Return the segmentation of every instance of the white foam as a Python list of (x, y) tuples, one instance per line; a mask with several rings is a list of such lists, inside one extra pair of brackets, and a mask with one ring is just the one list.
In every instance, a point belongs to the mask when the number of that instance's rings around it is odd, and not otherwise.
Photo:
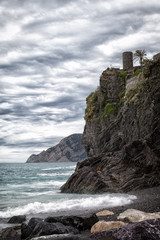
[(67, 166), (65, 167), (60, 167), (48, 168), (42, 169), (40, 170), (46, 171), (55, 170), (59, 170), (72, 169), (74, 170), (76, 166)]
[(74, 172), (70, 171), (69, 172), (57, 173), (40, 173), (36, 175), (40, 176), (69, 176)]
[(38, 182), (30, 183), (14, 184), (7, 184), (8, 187), (13, 188), (25, 188), (23, 187), (32, 188), (40, 188), (52, 186), (53, 187), (60, 187), (67, 181), (58, 181), (50, 180), (52, 181)]
[(40, 193), (36, 192), (26, 192), (25, 195), (30, 196), (34, 196), (32, 197), (36, 196), (47, 195), (53, 195), (56, 193), (53, 191), (47, 191), (43, 192), (38, 192)]
[(130, 195), (123, 195), (109, 194), (105, 195), (96, 195), (88, 197), (83, 197), (83, 198), (78, 195), (75, 195), (80, 198), (72, 199), (65, 198), (64, 200), (60, 199), (53, 202), (45, 203), (38, 202), (30, 203), (26, 205), (14, 208), (8, 208), (7, 211), (0, 211), (0, 216), (1, 218), (5, 218), (10, 217), (16, 215), (25, 215), (42, 213), (55, 212), (59, 211), (76, 210), (90, 209), (103, 208), (117, 206), (123, 205), (131, 203), (135, 198), (136, 200), (136, 196)]

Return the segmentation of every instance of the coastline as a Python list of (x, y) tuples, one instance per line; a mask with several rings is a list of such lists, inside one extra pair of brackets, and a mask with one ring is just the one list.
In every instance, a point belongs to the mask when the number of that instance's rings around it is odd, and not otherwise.
[[(142, 211), (151, 213), (154, 212), (160, 212), (160, 186), (156, 187), (150, 188), (140, 190), (132, 191), (127, 194), (135, 195), (137, 198), (132, 203), (124, 205), (125, 206), (120, 206), (108, 208), (106, 209), (114, 212), (114, 215), (107, 216), (103, 217), (104, 220), (109, 221), (113, 221), (117, 220), (117, 216), (124, 211), (128, 209), (136, 209)], [(102, 217), (101, 218), (102, 220)]]
[[(158, 187), (148, 188), (146, 189), (134, 191), (127, 193), (130, 195), (134, 195), (138, 198), (132, 201), (132, 203), (121, 206), (114, 207), (110, 207), (94, 209), (90, 210), (91, 209), (85, 210), (83, 209), (75, 211), (75, 210), (66, 211), (62, 211), (51, 213), (53, 212), (47, 213), (37, 214), (29, 216), (27, 216), (27, 221), (33, 217), (36, 217), (44, 219), (50, 216), (56, 217), (61, 216), (70, 216), (68, 217), (77, 216), (86, 216), (89, 214), (94, 214), (105, 209), (113, 212), (114, 214), (113, 215), (103, 216), (97, 217), (100, 219), (98, 220), (111, 221), (116, 221), (118, 215), (128, 209), (133, 209), (140, 210), (146, 212), (160, 212), (160, 186)], [(90, 229), (80, 232), (81, 235), (88, 236), (90, 235)], [(0, 223), (3, 223), (8, 221), (8, 217), (7, 219), (0, 219)], [(18, 224), (6, 224), (9, 225), (5, 227), (12, 227)]]
[(112, 211), (116, 214), (108, 216), (109, 218), (113, 217), (113, 218), (120, 213), (130, 208), (139, 210), (147, 212), (160, 212), (160, 186), (156, 187), (133, 191), (126, 193), (129, 195), (133, 195), (137, 197), (138, 198), (132, 201), (134, 202), (127, 204), (114, 207), (110, 207), (102, 208), (101, 207), (94, 209), (96, 210), (90, 209), (86, 210), (84, 209), (78, 210), (62, 211), (46, 213), (38, 214), (33, 215), (35, 216), (44, 218), (50, 216), (48, 215), (59, 216), (65, 216), (82, 215), (89, 214), (93, 213), (93, 214), (103, 210), (106, 209), (110, 211)]

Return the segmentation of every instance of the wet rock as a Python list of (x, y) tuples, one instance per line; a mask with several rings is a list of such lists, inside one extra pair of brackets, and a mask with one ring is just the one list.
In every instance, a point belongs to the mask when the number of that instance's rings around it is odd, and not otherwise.
[(46, 222), (51, 223), (59, 222), (65, 225), (73, 226), (74, 227), (78, 229), (79, 230), (83, 230), (90, 229), (97, 221), (98, 223), (98, 216), (97, 218), (96, 214), (85, 214), (87, 215), (75, 216), (67, 216), (53, 217), (49, 217), (45, 219)]
[(147, 213), (139, 210), (133, 209), (127, 209), (127, 210), (121, 213), (117, 218), (119, 220), (133, 222), (139, 222), (145, 220), (160, 218), (160, 212), (151, 213)]
[(29, 224), (23, 223), (22, 223), (21, 227), (21, 231), (22, 239), (25, 239), (32, 235), (33, 231), (37, 224), (38, 225), (39, 223), (43, 223), (43, 219), (39, 218), (31, 218), (28, 223)]
[(22, 239), (27, 239), (31, 234), (33, 229), (29, 226), (27, 225), (29, 224), (23, 223), (22, 222), (21, 229), (21, 235)]
[(107, 231), (93, 233), (90, 237), (91, 239), (96, 240), (139, 240), (159, 240), (160, 238), (160, 219), (154, 219), (152, 220), (148, 220), (136, 223), (128, 224), (125, 226), (121, 227), (117, 229), (114, 229)]
[(43, 219), (39, 218), (31, 218), (28, 223), (28, 226), (33, 230), (37, 224), (43, 222)]
[(17, 231), (13, 228), (7, 228), (2, 231), (0, 239), (3, 240), (21, 240), (21, 236), (20, 232)]
[(15, 223), (21, 223), (26, 221), (26, 216), (24, 215), (17, 215), (19, 216), (14, 216), (9, 219), (8, 223), (14, 224)]
[(75, 228), (71, 227), (67, 228), (69, 227), (65, 226), (61, 223), (57, 222), (58, 223), (52, 223), (45, 222), (37, 224), (33, 231), (33, 235), (44, 236), (46, 235), (57, 234), (71, 233), (76, 233), (78, 232)]
[(22, 224), (21, 229), (22, 235), (22, 239), (26, 239), (28, 240), (34, 237), (56, 234), (64, 234), (68, 233), (73, 234), (78, 234), (79, 232), (77, 229), (71, 226), (66, 226), (61, 223), (58, 222), (54, 223), (43, 222), (41, 219), (31, 219), (31, 220), (28, 224), (28, 225), (24, 223)]
[(58, 235), (55, 234), (53, 235), (40, 237), (32, 238), (32, 240), (91, 240), (89, 239), (91, 238), (87, 237), (80, 235), (63, 234), (58, 234)]
[(127, 224), (121, 221), (107, 221), (109, 222), (104, 221), (100, 221), (98, 222), (92, 226), (91, 230), (91, 234), (92, 233), (100, 231), (106, 231), (111, 229), (118, 228)]

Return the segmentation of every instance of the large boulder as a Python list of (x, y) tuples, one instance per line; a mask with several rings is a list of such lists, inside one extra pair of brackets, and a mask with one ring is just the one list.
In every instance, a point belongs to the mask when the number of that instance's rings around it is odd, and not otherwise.
[(38, 224), (43, 222), (43, 219), (39, 218), (31, 218), (28, 223), (29, 224), (23, 223), (22, 222), (21, 229), (21, 233), (22, 239), (26, 239), (27, 237), (31, 236), (34, 229)]
[(148, 220), (136, 223), (129, 224), (125, 226), (121, 227), (117, 229), (113, 229), (108, 231), (97, 232), (92, 234), (90, 237), (91, 239), (96, 240), (139, 240), (159, 240), (160, 238), (160, 219), (155, 219), (151, 220)]
[(105, 216), (113, 215), (115, 214), (111, 211), (107, 210), (103, 210), (101, 211), (96, 213), (96, 214), (98, 217)]
[(91, 231), (91, 233), (102, 231), (106, 231), (111, 229), (118, 228), (127, 224), (121, 221), (107, 221), (109, 222), (104, 221), (100, 221), (98, 222), (92, 226)]
[(135, 222), (139, 222), (145, 220), (160, 218), (160, 212), (151, 213), (147, 213), (139, 210), (133, 209), (127, 209), (127, 210), (121, 213), (117, 218), (119, 220), (124, 221)]
[(52, 223), (59, 222), (65, 225), (73, 226), (74, 227), (80, 230), (84, 230), (89, 229), (97, 222), (98, 222), (98, 216), (97, 218), (96, 214), (88, 214), (84, 215), (80, 215), (68, 216), (52, 217), (49, 217), (45, 219), (45, 222)]
[(21, 240), (21, 235), (19, 231), (15, 231), (17, 230), (13, 228), (15, 227), (10, 227), (12, 228), (7, 228), (2, 231), (1, 234), (0, 239), (3, 240)]
[(26, 216), (24, 215), (17, 215), (19, 216), (14, 216), (9, 219), (8, 223), (14, 224), (19, 223), (25, 222), (26, 220)]
[(30, 239), (34, 237), (56, 234), (64, 234), (68, 233), (73, 234), (78, 234), (79, 232), (77, 229), (72, 226), (66, 226), (59, 222), (50, 223), (42, 220), (43, 219), (37, 218), (31, 218), (28, 224), (24, 223), (22, 223), (21, 227), (22, 239)]
[(59, 234), (70, 233), (77, 234), (78, 232), (78, 230), (70, 226), (65, 226), (61, 223), (57, 222), (58, 223), (50, 223), (45, 222), (37, 224), (32, 233), (34, 235), (42, 236), (54, 234)]
[(91, 238), (80, 235), (64, 234), (53, 234), (55, 235), (46, 236), (42, 237), (44, 236), (40, 237), (32, 238), (32, 240), (91, 240), (89, 239)]

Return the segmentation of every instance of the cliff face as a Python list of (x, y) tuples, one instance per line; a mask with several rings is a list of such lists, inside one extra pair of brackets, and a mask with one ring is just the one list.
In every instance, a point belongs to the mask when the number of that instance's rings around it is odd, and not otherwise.
[[(160, 94), (160, 60), (156, 60), (148, 63), (141, 69), (135, 68), (131, 71), (124, 71), (117, 69), (108, 69), (103, 72), (100, 78), (100, 87), (87, 98), (87, 106), (85, 114), (86, 123), (82, 139), (82, 142), (88, 154), (89, 158), (78, 164), (75, 173), (69, 179), (66, 184), (62, 187), (62, 191), (69, 192), (92, 192), (115, 191), (121, 191), (125, 192), (136, 189), (155, 186), (160, 184)], [(85, 177), (87, 174), (87, 180)]]
[(71, 161), (76, 162), (80, 160), (82, 160), (86, 158), (86, 154), (85, 150), (82, 146), (81, 144), (81, 140), (82, 134), (73, 134), (61, 140), (60, 143), (55, 146), (50, 148), (45, 151), (43, 151), (39, 154), (35, 155), (36, 154), (31, 155), (27, 160), (27, 163), (48, 162), (66, 162)]

